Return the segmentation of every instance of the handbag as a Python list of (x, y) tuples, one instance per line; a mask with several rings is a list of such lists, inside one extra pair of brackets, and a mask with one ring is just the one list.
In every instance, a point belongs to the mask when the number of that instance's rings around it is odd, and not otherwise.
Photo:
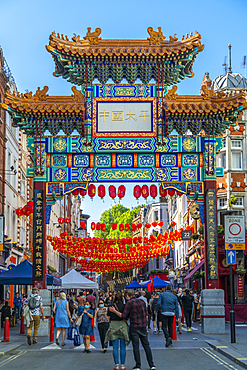
[(74, 346), (79, 346), (81, 345), (80, 336), (77, 329), (75, 327), (74, 332)]
[(74, 327), (73, 322), (68, 329), (67, 335), (67, 339), (69, 340), (73, 340), (74, 338), (75, 329), (76, 330), (78, 330)]
[(82, 321), (83, 314), (81, 314), (78, 319), (76, 325), (76, 326), (80, 326)]

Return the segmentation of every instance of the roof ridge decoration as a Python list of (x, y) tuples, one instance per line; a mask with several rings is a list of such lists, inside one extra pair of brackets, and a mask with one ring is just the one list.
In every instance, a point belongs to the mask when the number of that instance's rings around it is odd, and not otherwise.
[(160, 45), (160, 42), (166, 38), (163, 34), (160, 27), (157, 28), (158, 31), (154, 31), (152, 27), (148, 27), (148, 29), (147, 30), (150, 36), (150, 38), (146, 38), (149, 40), (150, 45)]

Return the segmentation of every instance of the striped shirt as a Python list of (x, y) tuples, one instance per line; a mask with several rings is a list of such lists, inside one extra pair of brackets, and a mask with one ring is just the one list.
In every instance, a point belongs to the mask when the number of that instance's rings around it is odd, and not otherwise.
[(36, 301), (36, 307), (34, 309), (30, 310), (32, 316), (40, 316), (41, 314), (40, 306), (42, 306), (42, 300), (41, 296), (40, 296), (36, 294), (30, 294), (32, 295), (27, 298), (27, 305), (29, 302), (31, 297), (35, 297)]

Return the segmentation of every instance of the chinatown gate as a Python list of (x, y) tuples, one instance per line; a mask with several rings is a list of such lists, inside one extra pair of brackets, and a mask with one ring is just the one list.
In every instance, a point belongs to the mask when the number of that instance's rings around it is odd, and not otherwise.
[(87, 189), (89, 183), (106, 182), (161, 182), (163, 189), (172, 188), (195, 202), (201, 218), (201, 222), (205, 224), (205, 275), (207, 288), (219, 288), (217, 238), (216, 177), (223, 175), (223, 168), (216, 168), (216, 153), (223, 145), (221, 137), (227, 128), (232, 125), (245, 105), (245, 96), (243, 91), (227, 94), (202, 86), (200, 95), (178, 95), (176, 84), (188, 77), (193, 77), (192, 67), (197, 54), (202, 51), (201, 36), (197, 33), (183, 36), (181, 40), (171, 35), (167, 41), (160, 28), (156, 31), (148, 27), (149, 37), (145, 40), (104, 40), (100, 38), (101, 31), (98, 27), (93, 33), (90, 28), (83, 39), (75, 35), (70, 41), (67, 36), (52, 33), (47, 50), (53, 57), (55, 64), (54, 76), (64, 78), (73, 84), (71, 96), (49, 96), (47, 85), (42, 89), (38, 88), (35, 94), (28, 92), (23, 94), (7, 92), (1, 107), (7, 110), (12, 117), (14, 126), (19, 127), (28, 137), (28, 147), (34, 157), (34, 168), (28, 169), (27, 175), (34, 179), (34, 212), (33, 283), (40, 288), (46, 288), (46, 222), (49, 223), (49, 212), (55, 201), (77, 189)]

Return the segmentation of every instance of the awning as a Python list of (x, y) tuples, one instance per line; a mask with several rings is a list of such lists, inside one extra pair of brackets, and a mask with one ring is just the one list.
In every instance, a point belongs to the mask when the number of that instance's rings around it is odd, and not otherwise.
[(184, 278), (184, 282), (187, 282), (196, 271), (200, 269), (200, 267), (202, 267), (204, 263), (204, 260), (202, 260), (195, 268), (191, 270), (189, 274)]

